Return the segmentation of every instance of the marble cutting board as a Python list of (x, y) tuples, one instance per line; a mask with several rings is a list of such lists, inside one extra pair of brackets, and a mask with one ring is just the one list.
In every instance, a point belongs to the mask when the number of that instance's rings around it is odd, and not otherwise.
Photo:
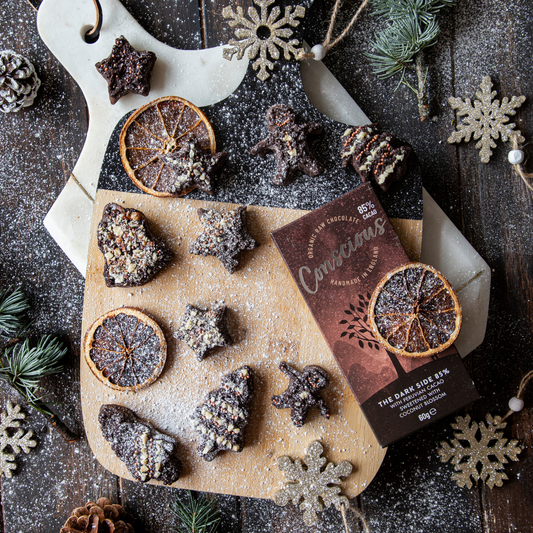
[[(39, 11), (38, 22), (39, 30), (44, 41), (81, 86), (89, 108), (90, 124), (85, 146), (65, 188), (45, 219), (45, 225), (60, 246), (83, 274), (88, 273), (87, 267), (92, 211), (104, 192), (97, 194), (98, 174), (106, 148), (106, 143), (118, 119), (147, 101), (141, 97), (129, 94), (112, 107), (108, 102), (106, 86), (93, 67), (96, 62), (107, 55), (117, 35), (126, 34), (134, 47), (156, 51), (158, 57), (163, 57), (168, 71), (155, 77), (150, 99), (169, 94), (178, 94), (201, 106), (209, 105), (224, 99), (238, 87), (244, 77), (248, 66), (247, 61), (229, 62), (222, 59), (222, 47), (207, 50), (191, 51), (176, 50), (162, 44), (146, 33), (116, 0), (101, 0), (107, 21), (96, 44), (88, 45), (81, 37), (90, 26), (94, 13), (84, 0), (44, 0)], [(461, 337), (465, 339), (463, 351), (459, 338), (458, 349), (464, 355), (479, 344), (483, 338), (486, 318), (479, 310), (488, 307), (488, 288), (490, 284), (490, 270), (440, 210), (426, 193), (424, 203), (424, 225), (428, 219), (433, 245), (422, 250), (423, 260), (440, 268), (456, 286), (466, 285), (460, 297), (464, 307), (465, 323)], [(371, 122), (321, 62), (302, 62), (302, 79), (310, 100), (317, 109), (337, 121), (357, 125)], [(367, 477), (358, 479), (350, 489), (352, 495), (359, 493), (373, 476), (384, 456), (377, 454), (374, 461), (370, 457), (371, 466), (362, 468)], [(101, 442), (92, 447), (100, 460)], [(121, 475), (128, 475), (115, 466), (109, 468)], [(434, 245), (436, 241), (447, 244), (445, 248)], [(208, 487), (199, 488), (193, 483), (192, 487), (201, 490), (212, 490)], [(461, 268), (455, 268), (459, 255)], [(150, 204), (153, 200), (149, 198), (142, 202)], [(448, 257), (444, 250), (454, 252)], [(84, 331), (87, 319), (84, 312)], [(366, 430), (359, 429), (360, 433), (366, 435)], [(248, 494), (262, 497), (259, 493)], [(88, 392), (82, 389), (82, 396)]]

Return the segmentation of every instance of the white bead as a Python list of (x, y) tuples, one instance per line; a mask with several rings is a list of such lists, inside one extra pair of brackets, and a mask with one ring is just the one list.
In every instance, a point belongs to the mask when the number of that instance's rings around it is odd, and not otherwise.
[(521, 150), (516, 149), (518, 150), (513, 150), (509, 152), (508, 157), (509, 162), (512, 164), (519, 164), (523, 162), (524, 158), (524, 152)]
[(522, 410), (524, 406), (524, 401), (516, 397), (514, 397), (510, 399), (508, 404), (510, 409), (515, 412), (518, 412)]
[(314, 59), (318, 61), (323, 59), (326, 55), (326, 49), (323, 45), (319, 44), (312, 46), (311, 52), (314, 54)]

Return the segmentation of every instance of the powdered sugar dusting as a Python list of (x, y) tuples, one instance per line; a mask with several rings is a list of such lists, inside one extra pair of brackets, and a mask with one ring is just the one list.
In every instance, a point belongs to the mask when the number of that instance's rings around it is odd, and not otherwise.
[[(108, 191), (98, 191), (96, 210), (109, 201), (116, 201), (127, 207), (142, 208), (155, 233), (162, 236), (176, 254), (176, 263), (160, 274), (158, 281), (138, 288), (107, 288), (102, 277), (103, 259), (97, 250), (93, 234), (87, 277), (84, 324), (90, 324), (95, 314), (125, 305), (140, 308), (157, 320), (164, 330), (168, 344), (167, 364), (160, 378), (149, 387), (134, 394), (113, 391), (102, 385), (82, 366), (82, 401), (88, 437), (98, 458), (105, 466), (121, 476), (128, 476), (124, 467), (118, 463), (102, 439), (94, 416), (102, 403), (117, 403), (128, 407), (163, 431), (178, 437), (180, 442), (178, 454), (186, 466), (178, 486), (213, 492), (271, 497), (280, 473), (272, 467), (277, 456), (301, 454), (310, 439), (327, 437), (328, 455), (333, 461), (348, 460), (356, 466), (355, 472), (346, 482), (346, 493), (355, 495), (369, 483), (384, 454), (368, 429), (335, 362), (302, 302), (269, 236), (270, 231), (300, 216), (302, 212), (249, 207), (248, 232), (261, 246), (242, 252), (240, 267), (231, 275), (216, 258), (188, 254), (189, 245), (203, 229), (196, 215), (197, 208), (218, 208), (217, 204), (180, 199), (167, 200), (153, 197)], [(196, 454), (199, 438), (190, 420), (195, 408), (204, 402), (206, 394), (219, 386), (221, 377), (241, 365), (249, 365), (254, 376), (254, 399), (250, 407), (251, 414), (241, 453), (223, 452), (211, 463), (206, 463)], [(329, 372), (332, 384), (323, 394), (332, 414), (328, 421), (312, 412), (303, 428), (296, 428), (290, 420), (289, 411), (273, 409), (269, 397), (286, 389), (286, 381), (277, 368), (280, 360), (287, 360), (301, 368), (309, 364), (319, 364)], [(178, 341), (172, 335), (181, 325), (186, 304), (210, 308), (220, 300), (227, 306), (228, 330), (234, 342), (232, 346), (213, 348), (201, 362), (186, 343)], [(236, 478), (234, 469), (243, 467), (245, 471)], [(369, 462), (366, 468), (356, 469), (364, 461)], [(216, 467), (217, 479), (212, 478)]]

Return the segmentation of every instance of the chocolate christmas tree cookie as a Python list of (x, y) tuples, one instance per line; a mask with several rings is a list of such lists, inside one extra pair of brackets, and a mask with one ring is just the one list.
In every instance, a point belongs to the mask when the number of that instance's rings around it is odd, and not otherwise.
[(144, 96), (148, 96), (150, 89), (150, 75), (157, 58), (155, 53), (148, 51), (137, 52), (129, 43), (123, 35), (116, 39), (116, 40), (109, 57), (95, 64), (97, 70), (106, 80), (108, 84), (108, 91), (111, 104), (115, 104), (121, 97), (131, 92)]
[(239, 265), (237, 257), (240, 252), (256, 248), (259, 244), (248, 233), (246, 227), (246, 206), (240, 206), (228, 213), (222, 214), (213, 209), (198, 209), (198, 215), (204, 228), (203, 232), (192, 244), (190, 248), (190, 254), (206, 256), (216, 256), (221, 262), (231, 275)]
[(328, 373), (321, 367), (316, 365), (308, 365), (300, 372), (283, 361), (279, 365), (280, 370), (286, 374), (289, 378), (289, 385), (286, 391), (279, 395), (272, 396), (272, 404), (279, 409), (287, 408), (291, 409), (291, 419), (296, 427), (300, 427), (304, 424), (309, 410), (316, 406), (322, 416), (329, 418), (330, 414), (329, 409), (320, 394), (320, 390), (324, 389), (329, 386), (330, 381)]
[(158, 431), (152, 424), (137, 417), (135, 413), (127, 407), (113, 404), (103, 404), (100, 409), (98, 419), (104, 438), (111, 443), (111, 448), (120, 460), (124, 462), (132, 476), (138, 481), (147, 482), (153, 479), (160, 481), (166, 485), (170, 485), (179, 479), (181, 471), (181, 461), (174, 455), (178, 444), (177, 439)]
[(212, 153), (201, 148), (197, 140), (193, 139), (176, 152), (164, 153), (159, 154), (158, 158), (171, 169), (175, 179), (174, 183), (170, 186), (169, 191), (174, 195), (181, 196), (197, 188), (211, 194), (214, 192), (214, 174), (221, 168), (225, 161), (226, 157), (226, 152)]
[(309, 176), (314, 177), (323, 172), (323, 168), (310, 153), (306, 137), (311, 134), (318, 134), (322, 132), (322, 126), (315, 123), (309, 123), (301, 125), (296, 123), (296, 115), (288, 105), (278, 104), (268, 108), (266, 119), (269, 132), (268, 136), (257, 144), (251, 150), (251, 154), (263, 156), (273, 151), (277, 162), (277, 170), (272, 182), (278, 185), (286, 185), (298, 170)]
[(226, 306), (219, 304), (211, 310), (187, 304), (186, 308), (186, 312), (181, 325), (175, 335), (176, 338), (188, 344), (195, 354), (198, 360), (203, 360), (207, 351), (218, 346), (228, 346), (232, 344), (232, 340), (227, 330), (226, 315)]
[(208, 393), (203, 404), (197, 407), (191, 418), (194, 429), (201, 435), (201, 442), (198, 448), (198, 453), (205, 461), (212, 461), (220, 451), (228, 450), (236, 452), (242, 451), (243, 445), (243, 431), (248, 422), (249, 414), (248, 407), (253, 393), (252, 374), (250, 367), (243, 366), (223, 377), (220, 387)]
[(364, 183), (371, 178), (380, 186), (383, 191), (387, 191), (391, 184), (402, 179), (406, 171), (406, 161), (411, 151), (411, 147), (404, 145), (399, 145), (394, 135), (385, 132), (379, 133), (375, 124), (371, 124), (363, 126), (348, 128), (341, 138), (341, 148), (342, 166), (346, 167), (350, 162)]
[(162, 371), (166, 360), (167, 344), (161, 328), (155, 321), (137, 309), (129, 308), (119, 308), (103, 315), (93, 323), (85, 335), (84, 352), (86, 361), (93, 374), (104, 384), (116, 390), (125, 391), (136, 391), (146, 387), (152, 383), (158, 378)]
[(143, 213), (131, 208), (124, 208), (114, 203), (110, 203), (105, 206), (102, 219), (98, 226), (97, 233), (98, 247), (104, 256), (105, 262), (103, 273), (107, 287), (120, 287), (141, 286), (148, 282), (158, 273), (173, 259), (174, 255), (165, 245), (152, 236), (148, 228), (146, 219)]

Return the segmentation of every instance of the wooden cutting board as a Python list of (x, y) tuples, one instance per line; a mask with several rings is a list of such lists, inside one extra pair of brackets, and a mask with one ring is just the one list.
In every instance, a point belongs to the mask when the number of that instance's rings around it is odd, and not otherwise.
[[(168, 354), (164, 372), (154, 384), (136, 393), (118, 392), (100, 383), (89, 370), (82, 350), (81, 365), (81, 398), (86, 434), (95, 456), (104, 467), (120, 477), (133, 479), (124, 465), (115, 455), (100, 430), (97, 418), (101, 404), (113, 403), (126, 406), (161, 430), (179, 438), (178, 455), (184, 464), (183, 475), (173, 486), (195, 490), (271, 499), (283, 485), (284, 475), (277, 468), (276, 461), (279, 456), (303, 457), (311, 441), (319, 439), (324, 446), (327, 459), (336, 463), (346, 459), (354, 465), (354, 472), (343, 484), (343, 492), (351, 498), (362, 492), (376, 474), (386, 453), (379, 445), (351, 393), (326, 344), (291, 279), (270, 237), (270, 232), (302, 216), (306, 211), (250, 206), (248, 210), (248, 231), (260, 244), (259, 248), (243, 253), (239, 270), (230, 276), (217, 258), (196, 256), (188, 253), (189, 246), (202, 230), (196, 212), (199, 207), (231, 209), (233, 205), (183, 199), (162, 199), (146, 195), (99, 190), (96, 196), (90, 243), (82, 327), (83, 335), (98, 317), (110, 310), (124, 306), (139, 308), (151, 316), (161, 325), (168, 342)], [(140, 288), (106, 288), (102, 273), (104, 261), (96, 242), (96, 228), (108, 201), (143, 211), (149, 221), (150, 229), (176, 253), (174, 261), (150, 283)], [(250, 365), (254, 373), (254, 395), (243, 453), (224, 452), (208, 464), (196, 454), (198, 439), (190, 424), (189, 416), (210, 390), (218, 387), (222, 376), (244, 364)], [(300, 369), (309, 363), (323, 366), (331, 375), (331, 385), (323, 394), (332, 412), (331, 419), (325, 420), (314, 409), (302, 429), (291, 424), (288, 410), (276, 410), (271, 404), (270, 397), (285, 390), (288, 381), (278, 368), (280, 360), (286, 360)], [(185, 344), (174, 339), (173, 335), (180, 323), (187, 303), (210, 306), (222, 299), (228, 308), (229, 330), (235, 342), (233, 346), (215, 350), (200, 363)], [(414, 227), (404, 227), (405, 244), (419, 251), (421, 222), (414, 222)]]

